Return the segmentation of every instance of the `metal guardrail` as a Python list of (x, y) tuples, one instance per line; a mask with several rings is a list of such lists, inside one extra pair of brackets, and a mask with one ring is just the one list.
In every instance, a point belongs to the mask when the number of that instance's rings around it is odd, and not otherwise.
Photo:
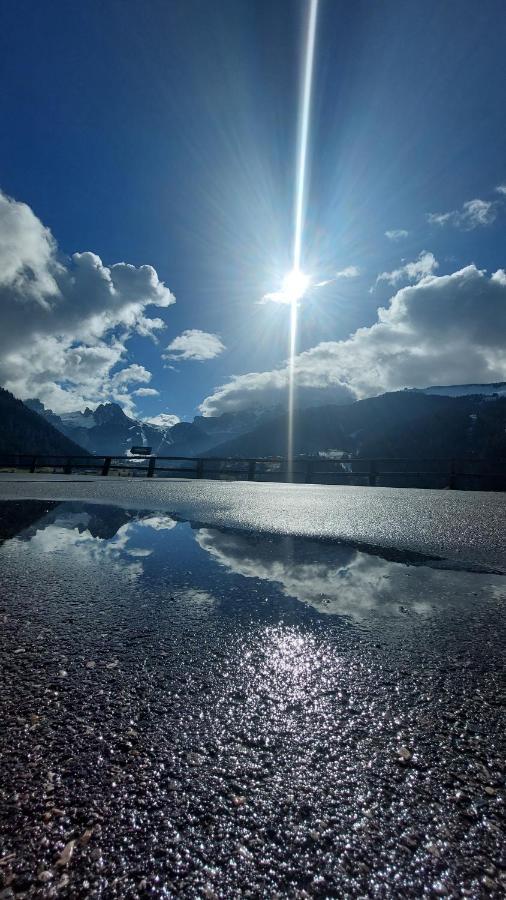
[[(71, 456), (28, 454), (0, 454), (0, 468), (24, 469), (32, 473), (46, 469), (59, 470), (68, 475), (78, 471), (107, 476), (112, 472), (147, 477), (170, 477), (236, 479), (252, 481), (294, 481), (300, 483), (345, 483), (349, 480), (372, 486), (392, 479), (395, 485), (400, 480), (418, 479), (425, 483), (420, 486), (456, 489), (463, 479), (478, 481), (478, 487), (486, 480), (488, 489), (506, 490), (506, 460), (452, 459), (355, 459), (296, 458), (289, 470), (288, 461), (282, 458), (247, 458), (239, 459), (215, 457), (157, 456), (142, 457), (105, 455), (101, 456)], [(442, 482), (434, 485), (426, 484), (430, 480)]]

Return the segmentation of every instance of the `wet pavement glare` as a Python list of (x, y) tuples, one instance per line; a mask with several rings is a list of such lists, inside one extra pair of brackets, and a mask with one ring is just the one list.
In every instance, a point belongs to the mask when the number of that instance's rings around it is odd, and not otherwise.
[(340, 897), (503, 896), (505, 884), (504, 823), (504, 574), (389, 550), (376, 553), (334, 541), (204, 526), (151, 510), (133, 510), (95, 503), (17, 500), (0, 502), (1, 549), (0, 643), (1, 683), (0, 897)]

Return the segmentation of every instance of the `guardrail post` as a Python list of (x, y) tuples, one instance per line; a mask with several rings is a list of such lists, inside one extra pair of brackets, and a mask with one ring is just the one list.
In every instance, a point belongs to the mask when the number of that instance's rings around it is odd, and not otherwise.
[(106, 476), (108, 475), (112, 460), (112, 457), (109, 457), (109, 456), (104, 458), (104, 463), (102, 467), (101, 474), (102, 476)]
[(156, 461), (156, 457), (153, 456), (149, 458), (147, 477), (153, 477), (155, 471)]
[(456, 467), (455, 460), (450, 460), (449, 484), (449, 490), (456, 490)]
[(377, 483), (377, 469), (376, 460), (371, 460), (369, 466), (369, 486), (375, 487)]
[(33, 457), (32, 460), (30, 468), (30, 473), (33, 474), (35, 473), (37, 462), (37, 457)]
[(197, 461), (196, 476), (198, 479), (202, 479), (203, 475), (203, 461), (202, 459), (198, 459)]
[(248, 481), (254, 481), (255, 479), (256, 465), (256, 460), (249, 460), (248, 467)]
[(71, 458), (68, 458), (63, 468), (64, 475), (65, 474), (71, 474), (72, 472), (72, 465)]
[(312, 466), (311, 462), (307, 462), (306, 466), (305, 477), (305, 483), (307, 484), (311, 483), (312, 477)]

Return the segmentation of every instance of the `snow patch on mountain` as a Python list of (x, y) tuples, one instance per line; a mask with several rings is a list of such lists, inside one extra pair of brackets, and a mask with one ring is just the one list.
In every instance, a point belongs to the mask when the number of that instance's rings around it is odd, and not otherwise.
[(76, 411), (67, 413), (60, 414), (60, 419), (65, 426), (71, 428), (83, 428), (87, 429), (95, 427), (97, 423), (96, 422), (92, 411), (88, 408), (86, 408), (85, 412)]
[(506, 382), (497, 382), (499, 383), (481, 384), (472, 384), (439, 386), (432, 386), (422, 389), (414, 388), (409, 390), (415, 393), (423, 393), (429, 395), (435, 395), (452, 397), (469, 396), (506, 396)]

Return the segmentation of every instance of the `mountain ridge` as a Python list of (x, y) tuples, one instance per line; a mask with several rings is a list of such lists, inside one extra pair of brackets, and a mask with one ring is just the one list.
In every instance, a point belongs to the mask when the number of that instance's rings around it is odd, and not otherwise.
[(2, 424), (0, 430), (0, 450), (1, 454), (52, 455), (81, 455), (85, 452), (81, 446), (63, 434), (49, 421), (27, 406), (5, 389), (0, 388), (0, 420)]
[[(440, 386), (391, 392), (345, 404), (329, 404), (298, 410), (295, 417), (294, 447), (296, 455), (324, 455), (342, 451), (352, 456), (393, 457), (506, 455), (506, 382), (493, 384)], [(192, 422), (180, 422), (172, 426), (154, 425), (131, 418), (115, 403), (99, 404), (96, 409), (57, 415), (36, 400), (30, 400), (25, 403), (71, 439), (96, 455), (129, 455), (132, 446), (150, 446), (154, 454), (160, 456), (212, 456), (249, 457), (286, 456), (288, 422), (286, 412), (278, 410), (228, 412), (216, 417), (195, 416)]]
[(117, 403), (99, 404), (94, 411), (86, 408), (84, 412), (76, 411), (59, 415), (48, 409), (37, 399), (28, 399), (24, 404), (43, 417), (68, 438), (76, 441), (94, 455), (129, 455), (132, 446), (150, 446), (154, 454), (161, 456), (196, 456), (233, 435), (242, 434), (251, 422), (251, 414), (234, 415), (226, 412), (222, 417), (205, 418), (197, 415), (192, 422), (180, 422), (172, 426), (156, 425), (129, 417)]
[[(295, 417), (293, 447), (296, 456), (322, 455), (327, 451), (342, 451), (353, 457), (373, 458), (474, 457), (506, 457), (506, 397), (490, 398), (483, 395), (467, 395), (460, 397), (431, 395), (403, 391), (388, 393), (341, 406), (333, 405), (298, 411)], [(253, 457), (286, 456), (288, 418), (286, 413), (261, 425), (247, 434), (214, 447), (213, 455), (227, 457)]]

